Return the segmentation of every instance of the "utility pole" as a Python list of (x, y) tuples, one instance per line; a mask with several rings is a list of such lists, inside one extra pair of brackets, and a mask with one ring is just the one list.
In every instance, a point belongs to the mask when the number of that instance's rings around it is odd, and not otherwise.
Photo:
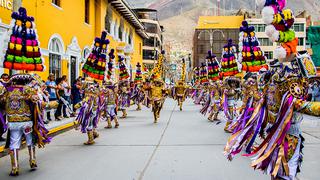
[(223, 0), (223, 6), (224, 12), (224, 16), (226, 16), (226, 0)]
[(218, 16), (220, 16), (220, 0), (217, 0), (217, 5), (218, 9), (217, 13), (218, 11)]

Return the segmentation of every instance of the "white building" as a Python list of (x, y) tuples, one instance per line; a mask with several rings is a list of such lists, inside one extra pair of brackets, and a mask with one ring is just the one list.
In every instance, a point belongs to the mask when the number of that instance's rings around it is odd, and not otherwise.
[(149, 37), (149, 39), (144, 39), (143, 46), (143, 65), (149, 69), (153, 69), (154, 66), (158, 55), (163, 49), (164, 42), (163, 41), (163, 34), (164, 30), (162, 25), (161, 27), (158, 17), (158, 11), (153, 9), (139, 8), (135, 10), (138, 15), (139, 19), (142, 23), (144, 25), (145, 29), (146, 32)]
[[(260, 43), (261, 48), (268, 60), (272, 60), (273, 58), (274, 51), (279, 44), (278, 43), (274, 43), (271, 41), (269, 39), (265, 32), (266, 25), (263, 21), (262, 19), (254, 18), (248, 18), (250, 19), (245, 19), (247, 20), (249, 25), (251, 25), (255, 27), (256, 36), (258, 39)], [(306, 18), (296, 18), (295, 20), (295, 24), (293, 25), (293, 29), (294, 29), (296, 33), (296, 37), (298, 38), (298, 46), (296, 50), (301, 51), (306, 49), (306, 39), (307, 35), (306, 28)]]

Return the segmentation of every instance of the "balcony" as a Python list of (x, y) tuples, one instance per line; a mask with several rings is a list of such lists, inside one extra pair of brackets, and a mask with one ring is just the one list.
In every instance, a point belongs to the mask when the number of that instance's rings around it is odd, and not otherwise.
[(145, 22), (143, 22), (143, 24), (145, 28), (145, 30), (147, 33), (160, 34), (160, 29), (158, 25), (158, 24), (149, 23)]

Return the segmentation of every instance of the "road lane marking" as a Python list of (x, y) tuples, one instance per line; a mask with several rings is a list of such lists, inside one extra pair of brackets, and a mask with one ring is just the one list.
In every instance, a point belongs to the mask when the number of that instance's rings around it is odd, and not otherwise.
[(140, 174), (138, 178), (138, 180), (143, 180), (145, 173), (150, 165), (152, 160), (156, 153), (158, 149), (159, 148), (164, 136), (164, 135), (168, 128), (172, 119), (173, 113), (174, 113), (177, 106), (177, 104), (175, 104), (171, 112), (169, 119), (163, 132), (162, 133), (157, 145), (156, 146), (147, 162), (147, 163)]

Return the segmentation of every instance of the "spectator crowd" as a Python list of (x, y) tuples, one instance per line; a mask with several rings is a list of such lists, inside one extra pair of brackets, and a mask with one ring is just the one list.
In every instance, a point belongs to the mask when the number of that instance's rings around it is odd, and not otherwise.
[[(46, 109), (46, 117), (45, 124), (49, 124), (52, 121), (60, 121), (65, 118), (75, 117), (75, 113), (73, 110), (75, 105), (81, 101), (83, 96), (83, 92), (81, 89), (83, 80), (84, 80), (81, 76), (74, 81), (70, 84), (67, 78), (64, 74), (62, 77), (55, 78), (55, 74), (50, 74), (48, 78), (45, 82), (44, 93), (47, 97), (49, 101), (49, 103)], [(7, 83), (10, 79), (10, 75), (5, 73), (1, 75), (0, 83)], [(0, 103), (0, 112), (5, 116), (4, 105)], [(0, 141), (6, 141), (3, 137), (4, 132), (2, 132), (2, 128), (0, 128)]]

